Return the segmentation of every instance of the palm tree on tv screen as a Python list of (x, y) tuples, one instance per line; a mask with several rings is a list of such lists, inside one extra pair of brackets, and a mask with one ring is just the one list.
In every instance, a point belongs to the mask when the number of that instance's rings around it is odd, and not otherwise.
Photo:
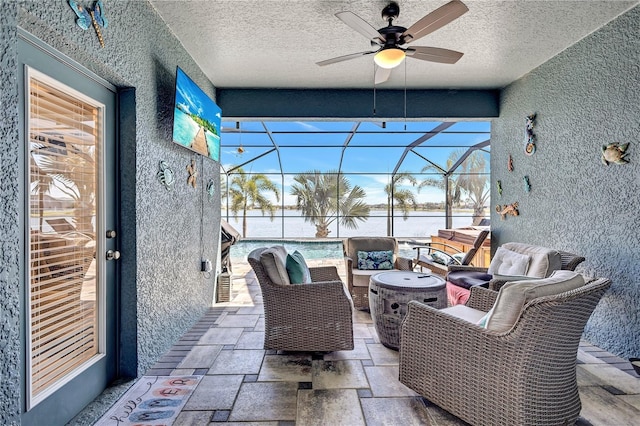
[(247, 211), (250, 209), (259, 209), (263, 215), (268, 212), (273, 222), (276, 210), (276, 205), (263, 193), (268, 192), (274, 194), (277, 202), (280, 200), (280, 193), (278, 188), (265, 174), (247, 174), (242, 168), (238, 168), (234, 173), (236, 173), (231, 180), (228, 190), (230, 201), (230, 209), (237, 221), (239, 211), (242, 212), (242, 233), (243, 237), (247, 237)]
[(370, 208), (365, 202), (366, 192), (359, 186), (352, 186), (347, 178), (336, 171), (321, 172), (316, 170), (294, 176), (294, 183), (291, 188), (291, 194), (295, 196), (297, 208), (301, 210), (305, 221), (315, 224), (317, 238), (325, 238), (329, 236), (331, 224), (338, 219), (341, 226), (350, 229), (357, 229), (360, 222), (366, 221), (369, 216)]

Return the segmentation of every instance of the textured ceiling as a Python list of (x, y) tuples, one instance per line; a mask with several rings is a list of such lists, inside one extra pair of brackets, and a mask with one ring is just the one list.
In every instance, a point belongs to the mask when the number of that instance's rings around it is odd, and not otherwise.
[[(197, 0), (184, 1), (150, 0), (153, 6), (216, 87), (225, 88), (371, 88), (373, 83), (373, 59), (371, 55), (322, 67), (316, 66), (316, 62), (342, 55), (371, 50), (369, 41), (333, 15), (339, 11), (351, 11), (377, 28), (386, 26), (379, 13), (389, 1), (374, 0), (336, 1), (304, 0), (291, 1)], [(454, 65), (436, 64), (410, 58), (406, 60), (406, 87), (411, 89), (448, 88), (501, 88), (527, 73), (637, 4), (637, 0), (519, 1), (463, 0), (470, 10), (457, 20), (417, 41), (414, 45), (440, 47), (464, 52), (464, 56)], [(393, 24), (408, 27), (423, 16), (444, 4), (448, 0), (399, 0), (400, 14)], [(405, 88), (405, 64), (393, 70), (391, 78), (379, 88)]]

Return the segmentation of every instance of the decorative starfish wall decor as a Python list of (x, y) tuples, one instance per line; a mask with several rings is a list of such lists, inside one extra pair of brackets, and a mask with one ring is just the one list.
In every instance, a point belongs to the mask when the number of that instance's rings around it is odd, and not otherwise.
[(187, 184), (193, 186), (191, 187), (196, 188), (197, 184), (197, 176), (198, 174), (195, 160), (191, 160), (191, 162), (186, 168), (189, 174), (188, 181), (187, 179)]

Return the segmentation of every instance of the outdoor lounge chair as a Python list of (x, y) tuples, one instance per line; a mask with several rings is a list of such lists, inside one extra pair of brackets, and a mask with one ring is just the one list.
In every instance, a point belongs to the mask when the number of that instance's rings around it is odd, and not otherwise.
[(574, 424), (582, 409), (576, 379), (576, 361), (579, 342), (585, 325), (598, 302), (612, 282), (606, 279), (595, 279), (579, 287), (556, 294), (533, 298), (515, 311), (515, 323), (505, 331), (493, 331), (468, 320), (475, 316), (476, 320), (494, 306), (498, 292), (480, 287), (473, 287), (467, 304), (439, 310), (415, 301), (409, 302), (408, 311), (401, 330), (399, 376), (401, 382), (430, 401), (470, 424), (477, 425), (551, 425)]
[(413, 261), (415, 266), (425, 267), (429, 269), (434, 273), (444, 276), (449, 272), (449, 265), (470, 265), (482, 245), (490, 233), (490, 230), (481, 230), (473, 242), (471, 249), (465, 253), (462, 252), (457, 248), (442, 242), (433, 242), (430, 244), (415, 246), (416, 253), (416, 257)]
[(282, 245), (270, 248), (258, 248), (249, 253), (248, 260), (258, 280), (262, 292), (265, 318), (264, 349), (272, 349), (290, 351), (312, 351), (325, 352), (341, 350), (350, 350), (354, 349), (353, 332), (353, 303), (334, 266), (313, 267), (309, 268), (311, 282), (304, 284), (291, 284), (287, 275), (286, 264), (286, 251)]
[(398, 246), (395, 237), (351, 237), (343, 241), (344, 256), (347, 279), (347, 288), (353, 299), (356, 309), (369, 309), (369, 284), (371, 275), (384, 271), (373, 267), (366, 269), (359, 267), (358, 256), (358, 252), (391, 251), (393, 256), (392, 266), (391, 264), (388, 269), (397, 270), (404, 270), (411, 271), (413, 268), (412, 260), (406, 258), (398, 257)]

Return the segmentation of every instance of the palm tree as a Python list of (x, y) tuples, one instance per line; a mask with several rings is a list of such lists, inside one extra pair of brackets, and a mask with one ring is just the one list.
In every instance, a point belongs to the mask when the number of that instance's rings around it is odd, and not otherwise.
[(405, 221), (408, 219), (410, 208), (417, 209), (417, 204), (414, 193), (408, 189), (399, 189), (397, 185), (401, 185), (405, 180), (413, 186), (417, 185), (417, 180), (414, 176), (407, 172), (399, 172), (392, 176), (391, 182), (384, 186), (384, 191), (387, 196), (387, 236), (391, 236), (391, 223), (392, 219), (391, 208), (393, 202), (401, 210)]
[(335, 171), (321, 172), (316, 170), (296, 175), (290, 193), (295, 196), (297, 208), (301, 210), (306, 222), (312, 222), (316, 227), (316, 238), (325, 238), (330, 234), (329, 225), (339, 219), (339, 223), (346, 228), (353, 229), (358, 229), (358, 221), (364, 222), (369, 216), (370, 207), (363, 201), (366, 197), (365, 191), (357, 185), (352, 187), (345, 175), (340, 175)]
[[(490, 196), (490, 192), (487, 183), (488, 177), (485, 173), (486, 163), (486, 158), (481, 152), (476, 150), (469, 155), (458, 167), (457, 169), (450, 172), (455, 173), (453, 178), (448, 175), (440, 169), (430, 164), (424, 167), (421, 171), (423, 173), (436, 171), (443, 174), (443, 179), (437, 179), (429, 178), (424, 180), (419, 184), (418, 189), (419, 190), (426, 186), (431, 186), (443, 189), (446, 193), (446, 210), (447, 217), (452, 217), (452, 209), (454, 205), (459, 205), (462, 199), (463, 193), (467, 195), (469, 199), (473, 204), (473, 209), (472, 224), (477, 225), (484, 216), (484, 207)], [(467, 150), (459, 150), (451, 153), (446, 163), (446, 171), (449, 171), (451, 168)], [(452, 226), (448, 222), (447, 227)]]
[(473, 220), (472, 225), (477, 225), (483, 219), (484, 215), (485, 205), (489, 199), (490, 195), (490, 189), (487, 183), (489, 177), (485, 174), (486, 168), (486, 157), (479, 151), (474, 151), (461, 165), (459, 174), (456, 180), (456, 186), (463, 190), (467, 195), (469, 199), (473, 204)]
[(238, 173), (231, 180), (229, 187), (230, 209), (233, 213), (236, 221), (238, 217), (238, 212), (242, 211), (242, 233), (243, 237), (247, 237), (247, 210), (256, 208), (260, 210), (263, 216), (268, 211), (272, 222), (275, 216), (276, 206), (262, 193), (266, 191), (275, 193), (276, 202), (280, 200), (280, 194), (276, 185), (263, 174), (253, 174), (249, 176), (241, 167), (234, 172)]

